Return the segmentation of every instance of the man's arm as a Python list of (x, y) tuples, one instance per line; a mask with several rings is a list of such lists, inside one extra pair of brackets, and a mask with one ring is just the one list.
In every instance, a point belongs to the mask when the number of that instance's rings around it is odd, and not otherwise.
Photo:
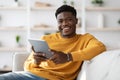
[(87, 60), (89, 60), (101, 53), (106, 50), (106, 48), (104, 44), (96, 39), (96, 38), (93, 37), (92, 40), (91, 38), (87, 46), (85, 46), (87, 47), (82, 50), (77, 51), (73, 52), (71, 52), (73, 60), (74, 61), (84, 60), (82, 61)]
[(29, 69), (36, 67), (40, 67), (38, 65), (34, 63), (34, 61), (33, 56), (34, 52), (32, 52), (27, 59), (24, 64), (24, 70), (28, 70), (26, 71), (31, 70)]

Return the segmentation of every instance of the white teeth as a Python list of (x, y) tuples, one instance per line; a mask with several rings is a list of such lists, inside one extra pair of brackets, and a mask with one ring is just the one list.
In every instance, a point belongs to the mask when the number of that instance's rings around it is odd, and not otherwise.
[(64, 27), (66, 28), (62, 28), (65, 29), (71, 29), (68, 27)]
[(63, 27), (63, 32), (69, 31), (70, 29), (70, 27), (65, 27), (64, 29)]
[(69, 27), (65, 27), (67, 28), (63, 28), (65, 29), (69, 29)]

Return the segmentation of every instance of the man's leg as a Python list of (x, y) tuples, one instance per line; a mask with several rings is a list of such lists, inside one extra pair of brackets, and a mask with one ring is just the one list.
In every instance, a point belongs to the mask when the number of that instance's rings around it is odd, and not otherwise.
[(0, 80), (46, 80), (46, 79), (39, 77), (31, 73), (27, 72), (11, 72), (9, 73), (8, 73), (0, 75)]

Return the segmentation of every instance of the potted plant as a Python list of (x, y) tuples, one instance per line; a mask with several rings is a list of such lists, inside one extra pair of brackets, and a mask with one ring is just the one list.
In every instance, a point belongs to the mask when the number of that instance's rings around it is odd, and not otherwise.
[(15, 2), (18, 2), (18, 0), (15, 0)]
[(67, 4), (67, 0), (63, 0), (63, 4), (66, 5)]
[(93, 0), (90, 2), (96, 6), (103, 6), (104, 1), (102, 0)]
[(70, 5), (74, 7), (74, 0), (71, 0), (70, 3)]
[(118, 24), (120, 24), (120, 18), (118, 21)]
[(47, 32), (44, 34), (47, 35), (52, 34)]
[(20, 35), (16, 35), (16, 42), (18, 47), (20, 47)]

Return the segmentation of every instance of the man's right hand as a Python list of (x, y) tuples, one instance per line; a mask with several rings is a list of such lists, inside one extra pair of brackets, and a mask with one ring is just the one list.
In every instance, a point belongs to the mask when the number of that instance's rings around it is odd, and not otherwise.
[(38, 65), (43, 61), (46, 61), (48, 59), (45, 57), (45, 53), (41, 52), (36, 52), (38, 53), (35, 52), (33, 46), (32, 49), (34, 52), (33, 56), (34, 60), (34, 63)]

